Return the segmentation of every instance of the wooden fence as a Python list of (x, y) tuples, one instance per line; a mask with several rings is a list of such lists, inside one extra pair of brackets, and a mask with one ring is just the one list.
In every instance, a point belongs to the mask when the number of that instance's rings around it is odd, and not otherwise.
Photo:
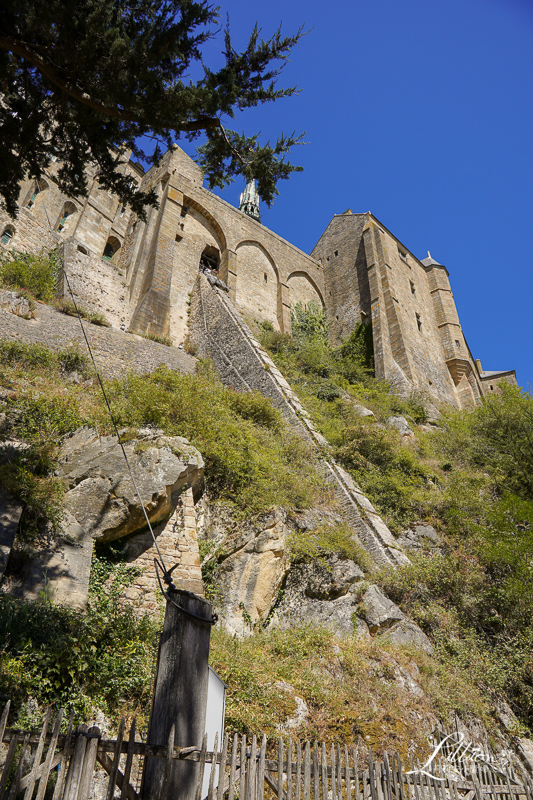
[[(424, 766), (412, 761), (406, 770), (397, 752), (376, 761), (370, 749), (362, 755), (355, 748), (321, 743), (283, 741), (267, 746), (266, 736), (259, 742), (255, 736), (248, 743), (245, 736), (223, 737), (220, 748), (216, 740), (212, 750), (208, 750), (206, 736), (201, 747), (178, 748), (173, 745), (174, 733), (172, 729), (167, 746), (151, 746), (136, 740), (135, 720), (125, 739), (125, 722), (121, 722), (116, 740), (105, 740), (97, 727), (79, 726), (73, 729), (73, 714), (65, 721), (66, 732), (62, 733), (63, 713), (59, 713), (53, 722), (51, 711), (47, 711), (40, 732), (31, 732), (6, 729), (9, 702), (0, 717), (0, 800), (119, 800), (140, 800), (142, 770), (146, 756), (166, 759), (167, 773), (176, 759), (197, 762), (198, 770), (195, 796), (189, 800), (350, 800), (498, 800), (533, 800), (533, 784), (525, 773), (518, 778), (512, 769), (498, 770), (476, 760), (459, 775), (444, 758)], [(103, 770), (98, 779), (97, 763)]]

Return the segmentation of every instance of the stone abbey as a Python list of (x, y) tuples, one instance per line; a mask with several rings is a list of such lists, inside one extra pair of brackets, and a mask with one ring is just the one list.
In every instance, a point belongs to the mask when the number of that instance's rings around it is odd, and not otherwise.
[(371, 213), (357, 214), (349, 210), (334, 216), (309, 256), (259, 223), (249, 190), (241, 196), (241, 211), (202, 187), (202, 171), (178, 146), (167, 152), (158, 165), (146, 172), (131, 160), (124, 167), (143, 188), (156, 188), (160, 209), (149, 209), (144, 223), (110, 193), (100, 188), (93, 175), (89, 196), (78, 203), (62, 195), (53, 178), (59, 164), (52, 164), (44, 180), (23, 182), (20, 193), (20, 210), (16, 221), (0, 213), (0, 241), (3, 247), (36, 252), (60, 245), (73, 294), (88, 310), (102, 312), (114, 327), (139, 334), (169, 337), (175, 345), (182, 343), (188, 332), (188, 309), (200, 269), (212, 269), (227, 288), (230, 301), (245, 320), (270, 321), (276, 330), (291, 333), (291, 305), (314, 302), (324, 306), (333, 343), (346, 339), (360, 321), (372, 326), (376, 377), (388, 380), (396, 391), (406, 395), (414, 389), (458, 408), (479, 404), (481, 397), (497, 390), (501, 381), (516, 383), (514, 371), (483, 371), (480, 362), (473, 360), (460, 324), (446, 268), (431, 257), (419, 260)]

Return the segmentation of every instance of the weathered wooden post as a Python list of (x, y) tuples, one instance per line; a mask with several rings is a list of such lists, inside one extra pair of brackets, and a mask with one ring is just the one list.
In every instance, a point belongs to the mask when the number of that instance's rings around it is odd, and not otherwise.
[[(164, 624), (160, 640), (153, 701), (147, 742), (151, 745), (167, 745), (172, 726), (175, 725), (174, 745), (182, 747), (193, 746), (201, 747), (204, 730), (208, 682), (208, 660), (211, 628), (213, 616), (211, 603), (187, 591), (170, 588), (168, 594)], [(170, 780), (166, 780), (167, 769), (166, 760), (161, 758), (147, 757), (143, 777), (143, 800), (195, 800), (198, 777), (198, 763), (174, 760), (170, 772)]]

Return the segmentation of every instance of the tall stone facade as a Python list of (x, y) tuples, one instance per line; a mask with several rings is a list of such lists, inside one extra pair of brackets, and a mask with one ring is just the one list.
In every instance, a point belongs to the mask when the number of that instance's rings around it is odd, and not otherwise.
[(515, 382), (514, 371), (483, 372), (470, 353), (459, 322), (446, 268), (430, 257), (420, 261), (371, 214), (336, 214), (309, 256), (254, 219), (203, 188), (202, 170), (177, 146), (147, 173), (131, 160), (122, 166), (143, 189), (156, 188), (160, 208), (148, 210), (146, 222), (137, 218), (112, 195), (99, 187), (94, 175), (89, 174), (90, 195), (78, 203), (62, 195), (54, 178), (59, 165), (53, 163), (45, 178), (38, 183), (29, 179), (21, 185), (19, 215), (15, 221), (0, 213), (0, 247), (32, 251), (62, 247), (65, 267), (62, 291), (68, 297), (70, 290), (86, 308), (103, 313), (114, 327), (140, 334), (167, 337), (179, 345), (187, 335), (189, 301), (199, 270), (213, 270), (227, 286), (229, 297), (246, 320), (269, 320), (277, 331), (291, 333), (291, 305), (319, 303), (326, 309), (333, 342), (344, 340), (359, 322), (372, 325), (376, 375), (391, 382), (396, 390), (406, 394), (415, 389), (459, 408), (478, 403), (483, 395), (497, 390), (501, 381)]
[(419, 260), (371, 213), (355, 214), (350, 210), (335, 216), (311, 253), (324, 270), (324, 295), (331, 336), (336, 343), (348, 336), (359, 322), (372, 325), (376, 377), (389, 381), (399, 393), (409, 393), (414, 388), (442, 402), (461, 408), (478, 404), (482, 396), (498, 390), (500, 382), (517, 383), (514, 370), (483, 372), (479, 361), (474, 361), (462, 330), (450, 285), (448, 269), (431, 257)]

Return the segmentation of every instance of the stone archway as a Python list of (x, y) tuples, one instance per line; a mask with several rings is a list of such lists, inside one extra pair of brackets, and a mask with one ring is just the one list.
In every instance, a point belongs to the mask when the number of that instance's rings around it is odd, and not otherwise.
[(280, 319), (280, 287), (278, 270), (273, 259), (265, 248), (258, 242), (251, 240), (245, 240), (236, 247), (237, 261), (237, 272), (235, 296), (236, 305), (245, 317), (271, 322), (276, 330), (282, 330), (282, 325)]
[(305, 307), (312, 301), (317, 303), (324, 308), (325, 304), (321, 292), (311, 277), (306, 273), (302, 271), (295, 271), (288, 276), (287, 283), (289, 291), (289, 303), (292, 306), (299, 302)]

